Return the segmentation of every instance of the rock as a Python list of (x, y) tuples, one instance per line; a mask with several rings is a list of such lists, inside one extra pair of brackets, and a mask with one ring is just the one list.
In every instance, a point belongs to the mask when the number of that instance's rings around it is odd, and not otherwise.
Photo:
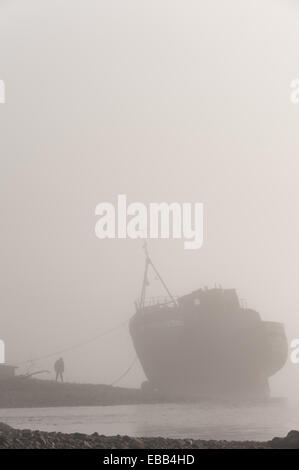
[(93, 447), (89, 444), (89, 442), (85, 440), (84, 440), (83, 442), (83, 446), (89, 448)]
[(0, 432), (8, 432), (13, 430), (13, 428), (5, 423), (0, 422)]
[(295, 430), (291, 430), (287, 435), (286, 437), (282, 438), (276, 437), (270, 441), (271, 446), (272, 448), (289, 449), (299, 449), (299, 431)]

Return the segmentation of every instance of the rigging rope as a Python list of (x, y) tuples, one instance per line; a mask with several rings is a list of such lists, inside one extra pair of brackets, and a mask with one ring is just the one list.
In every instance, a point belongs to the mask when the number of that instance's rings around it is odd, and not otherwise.
[(115, 381), (111, 383), (111, 386), (114, 386), (122, 379), (128, 374), (135, 364), (137, 360), (137, 354), (134, 359), (130, 365), (121, 376), (118, 377)]
[[(87, 340), (78, 343), (71, 346), (67, 348), (62, 349), (49, 354), (20, 362), (16, 364), (17, 366), (25, 364), (29, 364), (29, 368), (30, 370), (30, 365), (33, 366), (35, 362), (39, 362), (46, 359), (56, 356), (60, 354), (65, 353), (84, 346), (105, 336), (117, 330), (126, 325), (128, 322), (127, 320), (120, 323), (113, 327)], [(115, 380), (111, 384), (111, 386), (115, 386), (118, 383), (131, 371), (135, 364), (138, 358), (136, 354), (133, 360), (130, 364), (128, 368)]]
[(78, 343), (70, 347), (62, 349), (46, 355), (35, 358), (22, 361), (16, 364), (17, 366), (20, 365), (29, 363), (34, 362), (38, 362), (42, 360), (50, 358), (58, 355), (64, 353), (68, 352), (74, 349), (82, 347), (96, 340), (109, 334), (125, 325), (128, 321), (126, 319), (126, 321), (119, 324), (114, 327), (107, 330), (87, 340)]

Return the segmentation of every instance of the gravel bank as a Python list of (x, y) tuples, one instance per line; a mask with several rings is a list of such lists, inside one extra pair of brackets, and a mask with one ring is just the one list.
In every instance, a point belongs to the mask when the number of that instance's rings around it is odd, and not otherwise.
[(18, 430), (0, 422), (0, 449), (71, 449), (93, 448), (96, 449), (225, 449), (260, 449), (283, 448), (299, 448), (299, 431), (292, 431), (284, 438), (275, 438), (271, 441), (266, 442), (244, 441), (227, 441), (180, 439), (167, 439), (159, 437), (151, 438), (135, 438), (127, 436), (106, 436), (95, 433), (89, 435), (78, 433), (67, 434), (56, 432), (46, 432), (26, 430)]

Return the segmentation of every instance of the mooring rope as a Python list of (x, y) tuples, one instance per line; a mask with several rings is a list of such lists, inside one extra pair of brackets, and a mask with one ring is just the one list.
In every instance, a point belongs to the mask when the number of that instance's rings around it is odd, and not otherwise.
[(39, 362), (42, 360), (57, 356), (58, 355), (74, 350), (74, 349), (82, 347), (103, 337), (119, 329), (128, 323), (127, 319), (126, 321), (119, 324), (87, 340), (77, 343), (70, 347), (55, 351), (55, 352), (35, 358), (22, 361), (16, 364), (17, 366), (33, 362)]
[(137, 354), (134, 359), (130, 365), (125, 371), (125, 372), (120, 375), (115, 381), (111, 383), (111, 386), (114, 386), (129, 373), (135, 364), (137, 360)]

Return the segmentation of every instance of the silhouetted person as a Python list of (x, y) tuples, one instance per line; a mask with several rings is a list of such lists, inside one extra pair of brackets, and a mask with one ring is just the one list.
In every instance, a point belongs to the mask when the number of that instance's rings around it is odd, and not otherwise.
[(63, 358), (60, 358), (55, 362), (54, 367), (56, 374), (56, 383), (60, 377), (62, 383), (63, 381), (64, 363)]

